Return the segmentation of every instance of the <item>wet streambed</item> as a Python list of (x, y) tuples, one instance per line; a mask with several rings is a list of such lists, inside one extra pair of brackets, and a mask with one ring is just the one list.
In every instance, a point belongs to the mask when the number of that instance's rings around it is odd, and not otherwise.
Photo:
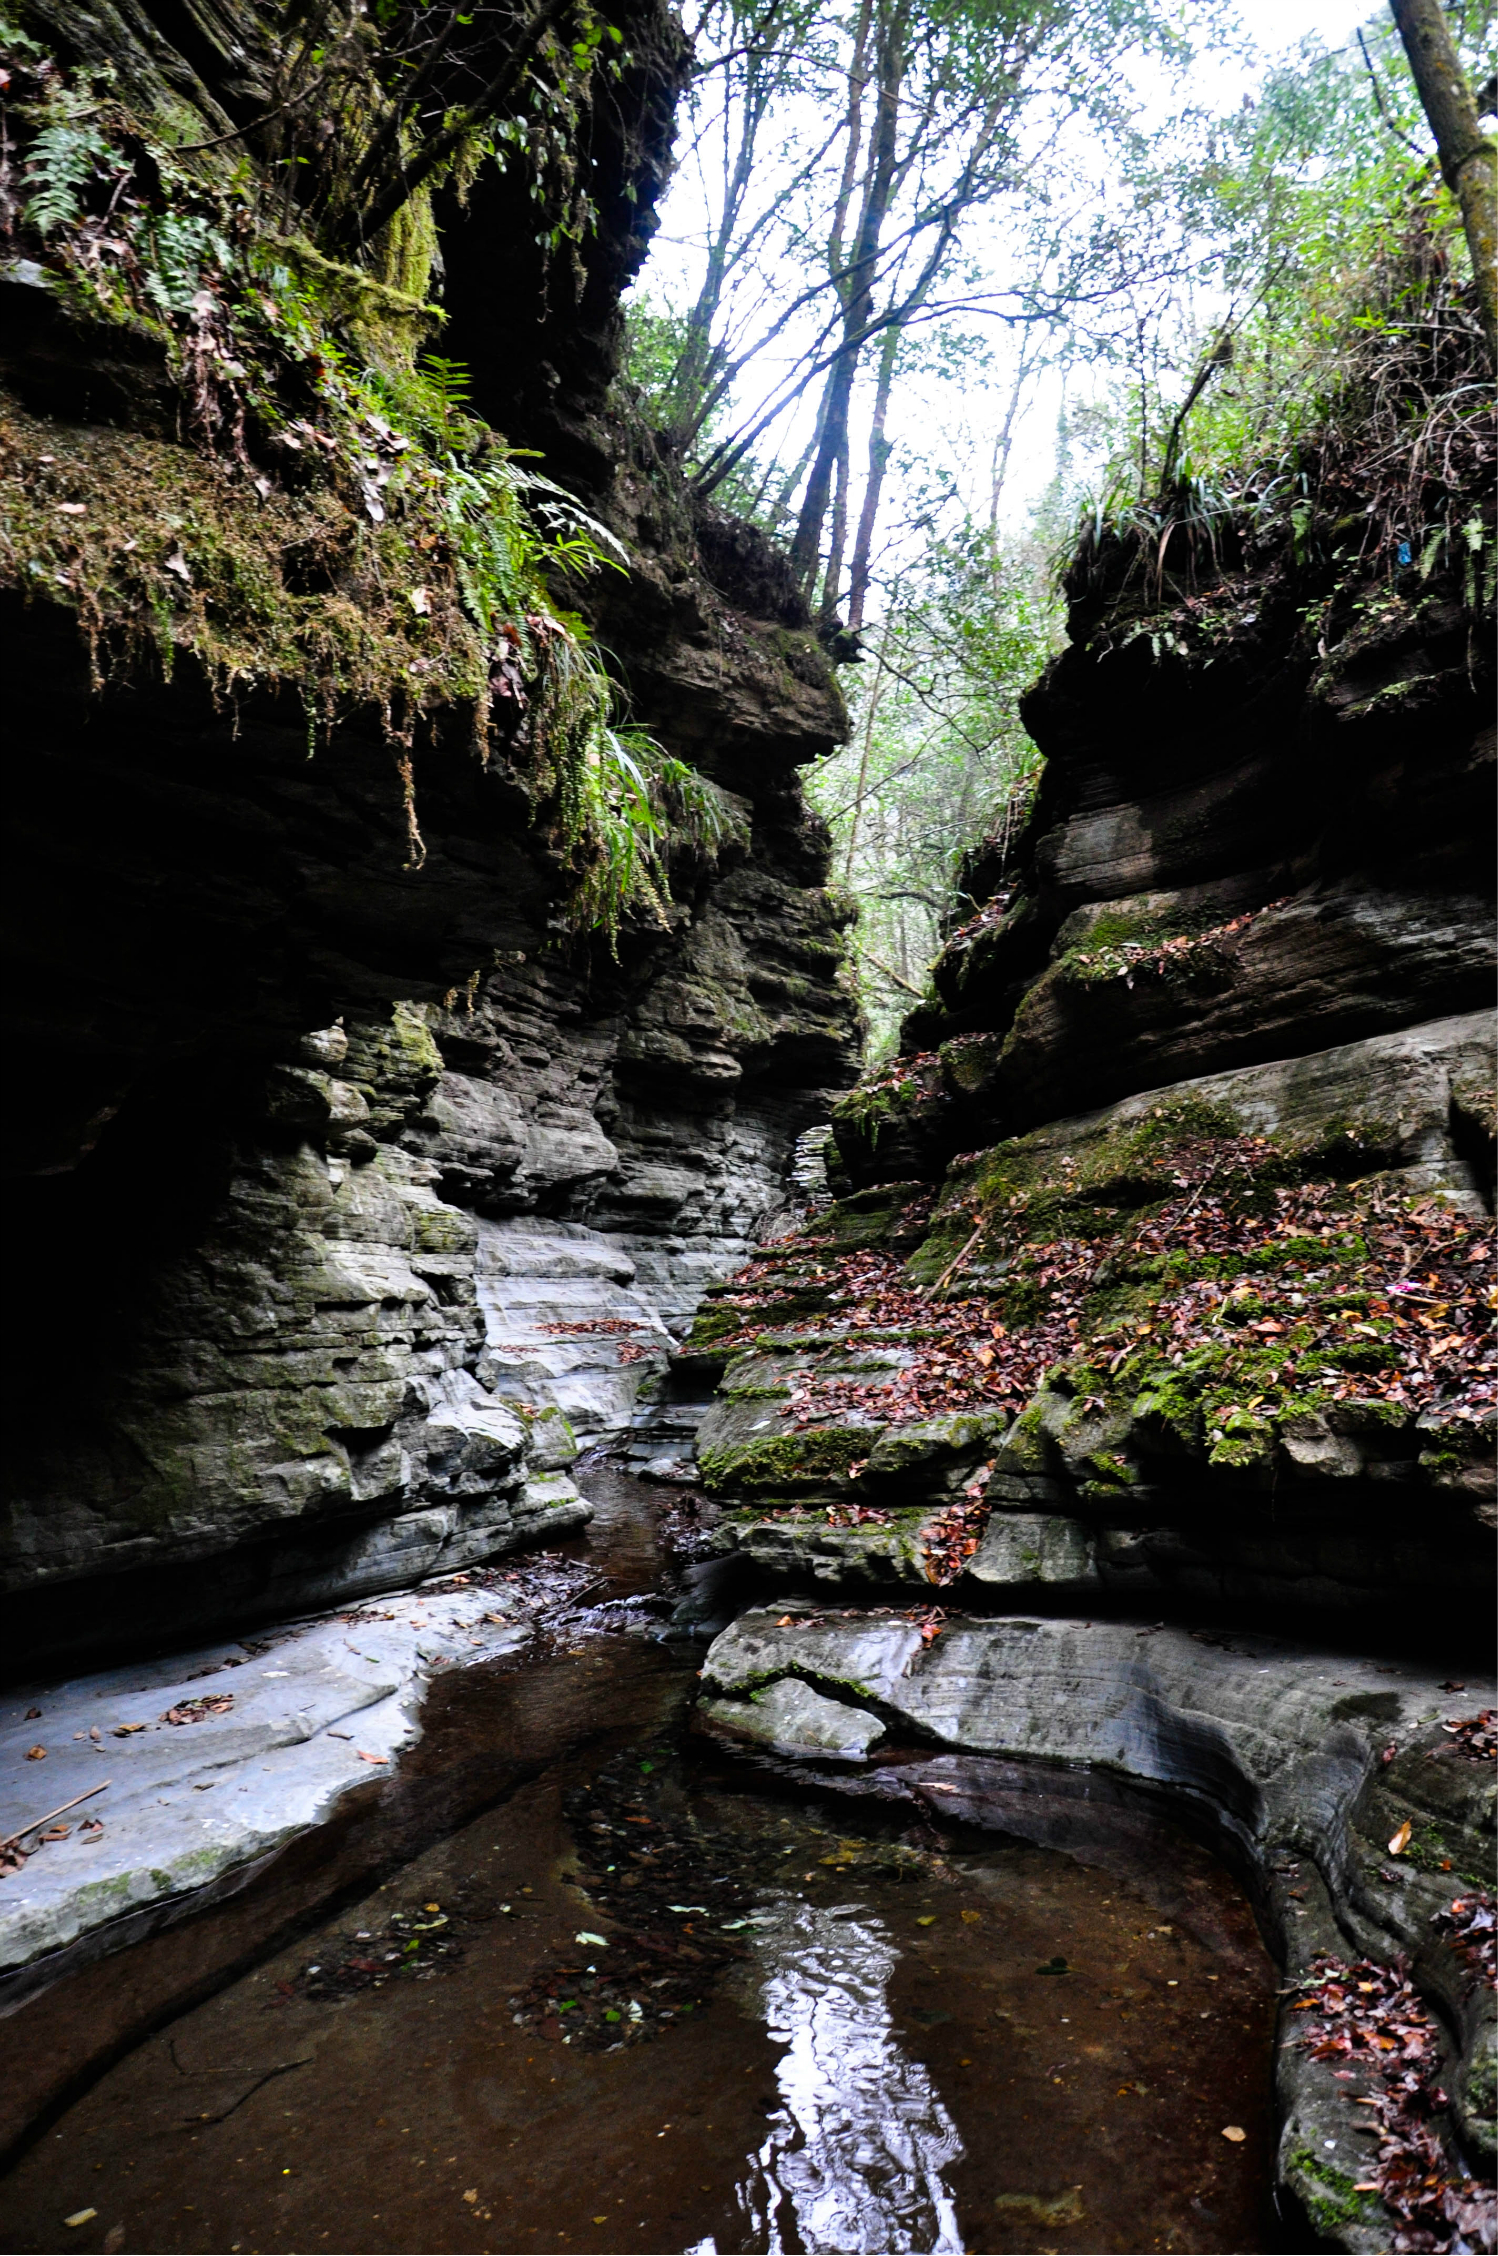
[[(683, 1729), (701, 1648), (655, 1642), (618, 1602), (647, 1591), (659, 1571), (652, 1529), (661, 1494), (603, 1472), (589, 1483), (601, 1515), (577, 1553), (599, 1577), (540, 1663), (479, 1668), (440, 1679), (384, 1820), (398, 1861), (287, 1945), (137, 2043), (48, 2126), (5, 2183), (3, 2246), (16, 2249), (251, 2250), (1247, 2250), (1265, 2246), (1274, 1975), (1241, 1891), (1197, 1846), (1156, 1818), (1100, 1830), (1083, 1860), (1020, 1840), (943, 1832), (909, 1807), (816, 1792), (725, 1758)], [(347, 1848), (328, 1829), (328, 1871), (346, 1879)], [(316, 1870), (316, 1842), (299, 1863), (304, 1889)]]

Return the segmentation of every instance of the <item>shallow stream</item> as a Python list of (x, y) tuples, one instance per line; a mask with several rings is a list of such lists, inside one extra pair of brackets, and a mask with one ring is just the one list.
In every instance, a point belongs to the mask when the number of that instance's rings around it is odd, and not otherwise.
[[(568, 1550), (591, 1577), (554, 1616), (548, 1658), (480, 1666), (438, 1679), (403, 1767), (260, 1885), (283, 1893), (280, 1931), (252, 1889), (216, 1917), (217, 1955), (189, 1924), (147, 1946), (201, 1959), (201, 1996), (91, 2075), (11, 2172), (0, 2201), (5, 2249), (204, 2250), (924, 2251), (1251, 2250), (1267, 2247), (1274, 1974), (1241, 1889), (1199, 1846), (1156, 1814), (1093, 1812), (1076, 1853), (941, 1828), (906, 1805), (843, 1796), (727, 1757), (687, 1728), (700, 1646), (658, 1641), (656, 1521), (670, 1494), (598, 1468), (586, 1480), (599, 1517)], [(120, 1953), (56, 1998), (58, 2035), (123, 2011), (133, 1953)]]

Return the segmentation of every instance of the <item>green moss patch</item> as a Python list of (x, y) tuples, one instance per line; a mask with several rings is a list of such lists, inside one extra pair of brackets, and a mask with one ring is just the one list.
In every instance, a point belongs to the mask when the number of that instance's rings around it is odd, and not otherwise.
[(770, 1491), (792, 1495), (847, 1479), (850, 1467), (867, 1456), (878, 1433), (866, 1428), (838, 1428), (771, 1436), (720, 1449), (705, 1449), (698, 1460), (704, 1484), (712, 1494), (730, 1490), (751, 1495)]

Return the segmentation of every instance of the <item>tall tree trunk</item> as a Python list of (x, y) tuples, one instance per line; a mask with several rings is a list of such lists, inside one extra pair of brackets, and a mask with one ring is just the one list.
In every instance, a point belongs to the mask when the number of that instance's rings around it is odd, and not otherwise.
[(891, 323), (882, 340), (870, 430), (868, 468), (850, 576), (848, 626), (855, 631), (862, 627), (867, 593), (871, 578), (873, 541), (886, 466), (891, 448), (886, 436), (887, 414), (902, 333), (900, 325)]
[(841, 296), (846, 294), (839, 279), (843, 263), (846, 225), (857, 174), (862, 141), (862, 107), (867, 65), (867, 48), (871, 17), (871, 0), (861, 0), (855, 31), (854, 51), (849, 76), (845, 131), (844, 164), (828, 240), (828, 269)]
[(844, 868), (844, 885), (851, 889), (855, 855), (865, 796), (873, 733), (879, 705), (887, 679), (885, 660), (891, 638), (892, 616), (887, 613), (876, 663), (876, 672), (869, 688), (869, 702), (865, 723)]
[(688, 317), (685, 341), (671, 380), (667, 428), (676, 443), (684, 448), (694, 439), (706, 413), (706, 401), (719, 349), (713, 345), (712, 333), (726, 281), (737, 222), (752, 175), (758, 132), (771, 96), (764, 57), (750, 57), (746, 68), (742, 120), (737, 153), (725, 167), (725, 198), (719, 224), (709, 248), (702, 287)]
[(905, 68), (903, 4), (901, 0), (879, 21), (876, 31), (877, 104), (858, 230), (848, 272), (842, 325), (843, 345), (827, 374), (822, 440), (810, 474), (791, 551), (793, 565), (804, 587), (814, 586), (837, 460), (847, 445), (850, 406), (860, 351), (873, 316), (873, 288), (881, 238), (895, 181), (900, 92)]
[[(822, 423), (820, 414), (808, 443), (792, 469), (785, 474), (770, 512), (769, 525), (771, 531), (777, 532), (789, 509), (799, 485), (820, 442)], [(775, 466), (773, 461), (764, 481), (767, 487)]]
[(850, 476), (850, 452), (846, 430), (836, 465), (831, 534), (819, 613), (821, 624), (830, 627), (835, 624), (847, 535)]
[(1007, 474), (1018, 410), (1025, 387), (1032, 372), (1031, 339), (1028, 333), (1022, 346), (1013, 386), (1010, 393), (1003, 420), (995, 440), (991, 478), (989, 518), (990, 533), (997, 536), (1000, 507)]
[(1440, 0), (1390, 0), (1391, 8), (1437, 149), (1443, 177), (1459, 203), (1472, 260), (1480, 315), (1491, 362), (1498, 365), (1498, 149), (1481, 134), (1476, 100), (1468, 87)]

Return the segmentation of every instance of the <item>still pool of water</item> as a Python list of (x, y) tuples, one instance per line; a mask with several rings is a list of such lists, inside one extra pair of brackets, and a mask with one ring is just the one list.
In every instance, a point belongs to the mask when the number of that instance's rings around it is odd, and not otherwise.
[[(1099, 1829), (1083, 1854), (935, 1829), (908, 1809), (804, 1788), (733, 1762), (683, 1729), (700, 1652), (577, 1621), (539, 1665), (474, 1669), (434, 1686), (384, 1877), (352, 1888), (330, 1830), (338, 1910), (306, 1913), (297, 1936), (130, 2046), (35, 2140), (0, 2191), (0, 2244), (9, 2249), (569, 2251), (1250, 2250), (1266, 2246), (1274, 1974), (1241, 1891), (1200, 1849), (1156, 1817)], [(652, 1492), (602, 1474), (591, 1550), (615, 1600), (653, 1579)], [(442, 1836), (412, 1843), (413, 1805)]]

